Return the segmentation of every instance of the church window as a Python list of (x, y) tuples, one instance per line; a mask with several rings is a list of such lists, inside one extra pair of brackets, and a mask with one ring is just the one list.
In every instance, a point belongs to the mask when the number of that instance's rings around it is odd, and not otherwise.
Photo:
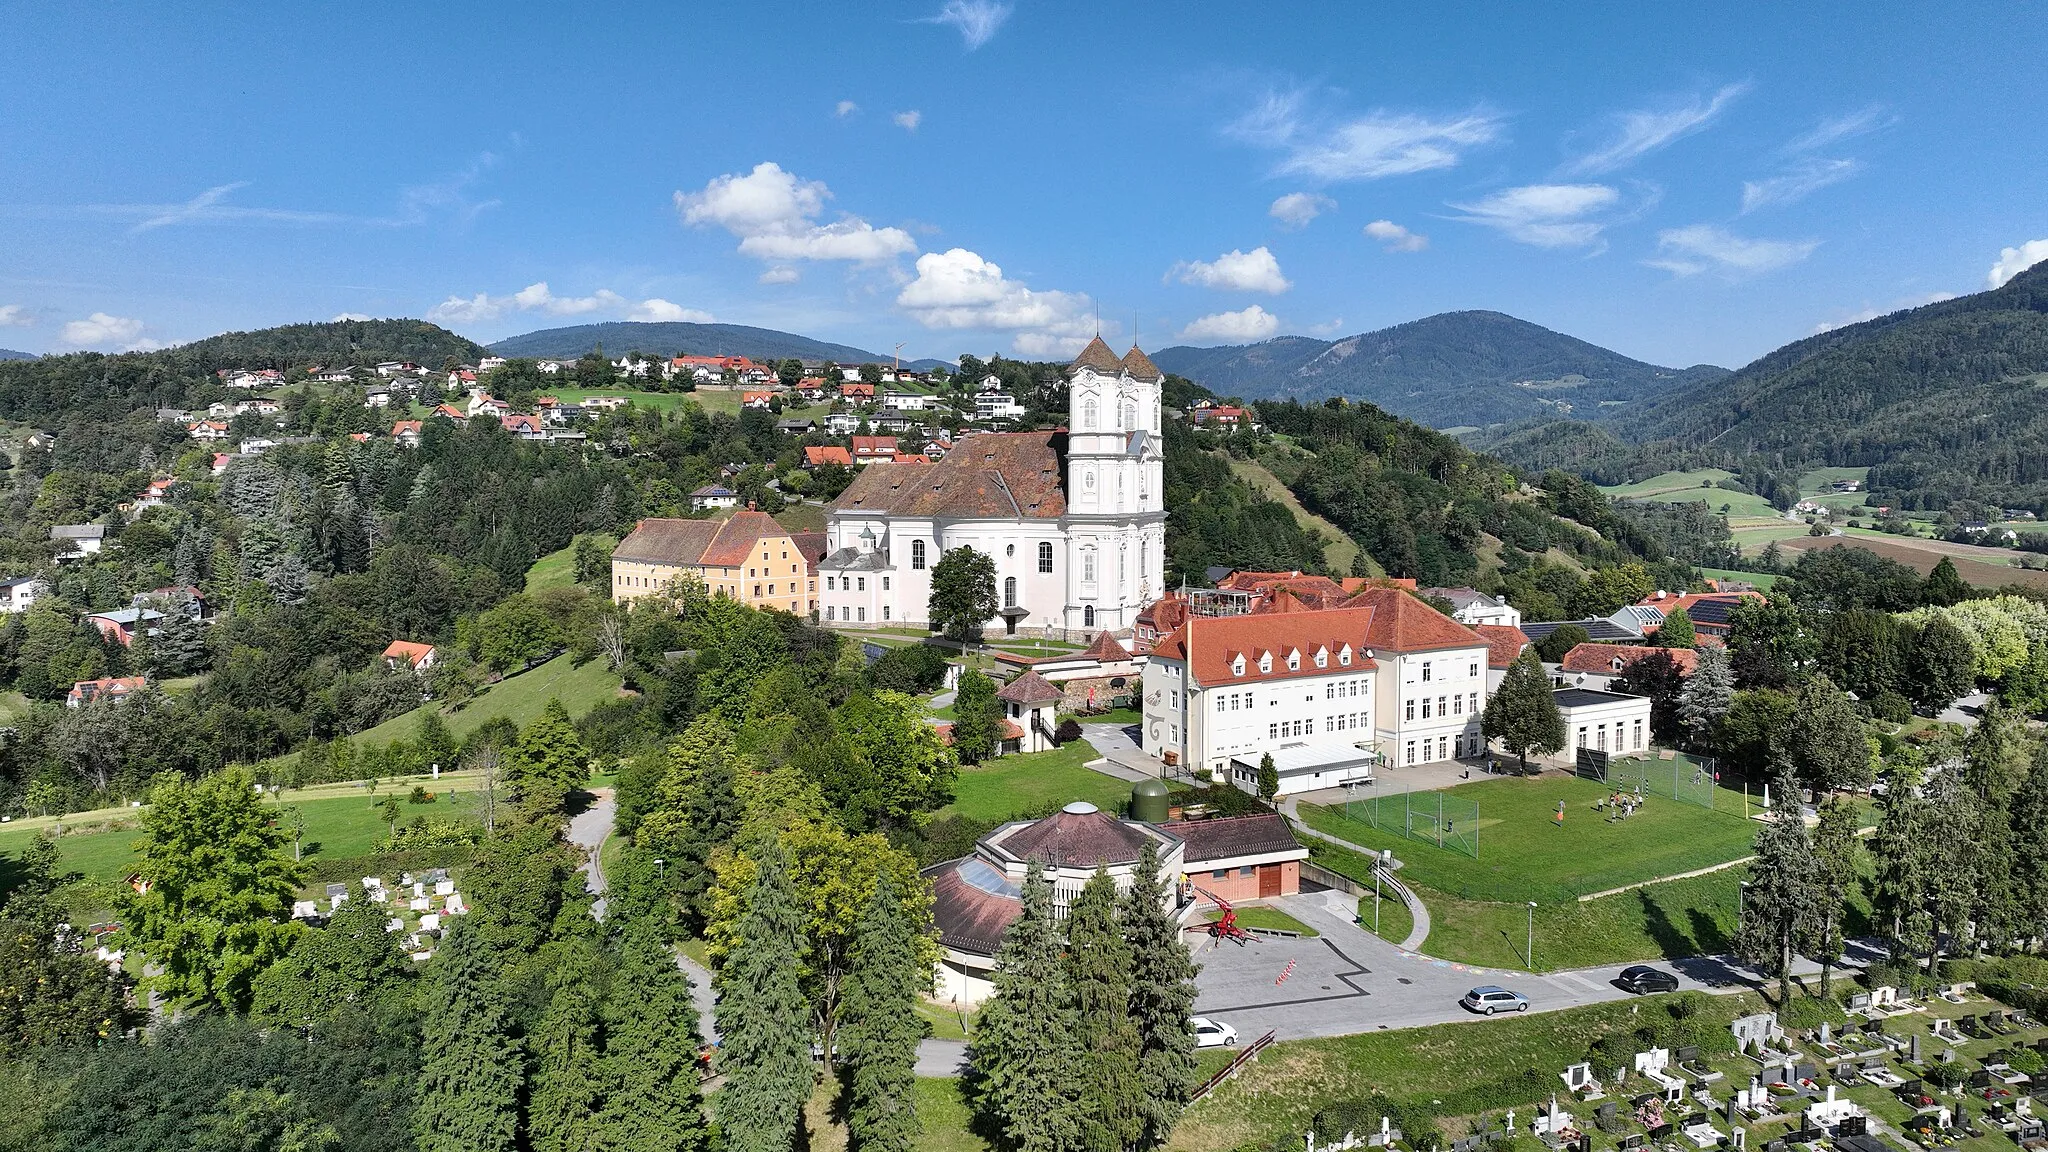
[(1093, 605), (1084, 606), (1083, 617), (1084, 627), (1091, 628), (1095, 626), (1095, 610)]
[(1051, 574), (1054, 569), (1054, 549), (1051, 542), (1041, 542), (1038, 546), (1038, 572), (1042, 574)]
[(1014, 543), (1006, 545), (1005, 553), (1006, 557), (1014, 557), (1016, 549)]
[(1098, 419), (1098, 404), (1093, 398), (1084, 400), (1082, 407), (1082, 427), (1087, 430), (1093, 430), (1097, 427)]
[(1135, 403), (1127, 400), (1122, 405), (1122, 419), (1120, 430), (1131, 430), (1137, 428), (1137, 408)]
[(858, 585), (858, 590), (865, 592), (865, 577), (857, 577)]
[(1092, 490), (1095, 486), (1095, 475), (1092, 469), (1085, 471), (1083, 475), (1083, 483), (1085, 488)]
[(923, 570), (926, 566), (926, 549), (924, 540), (912, 540), (911, 545), (911, 566), (913, 570)]
[(1096, 551), (1093, 547), (1083, 548), (1082, 556), (1083, 564), (1082, 580), (1087, 584), (1093, 584), (1096, 580)]
[(1017, 579), (1013, 577), (1006, 577), (1004, 584), (1004, 608), (1013, 608), (1017, 607)]
[(881, 577), (881, 587), (883, 591), (889, 591), (891, 588), (891, 578), (887, 576)]

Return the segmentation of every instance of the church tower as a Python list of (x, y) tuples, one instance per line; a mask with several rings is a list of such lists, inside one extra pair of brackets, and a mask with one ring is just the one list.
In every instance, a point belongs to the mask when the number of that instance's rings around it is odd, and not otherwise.
[(1164, 375), (1136, 345), (1120, 358), (1097, 335), (1070, 366), (1066, 486), (1069, 602), (1068, 629), (1126, 631), (1134, 626), (1139, 612), (1164, 592), (1164, 513), (1162, 487), (1161, 387)]

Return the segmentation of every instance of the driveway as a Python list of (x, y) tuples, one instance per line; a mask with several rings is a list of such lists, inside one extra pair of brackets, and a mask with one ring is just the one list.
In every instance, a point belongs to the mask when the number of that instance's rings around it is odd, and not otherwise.
[[(1323, 891), (1269, 901), (1322, 934), (1314, 939), (1255, 937), (1256, 942), (1240, 946), (1190, 934), (1200, 972), (1195, 1013), (1230, 1022), (1247, 1040), (1273, 1029), (1279, 1039), (1341, 1036), (1381, 1030), (1480, 1020), (1456, 1002), (1475, 985), (1498, 984), (1529, 996), (1533, 1011), (1551, 1011), (1631, 998), (1612, 983), (1626, 964), (1534, 975), (1437, 959), (1386, 942), (1350, 922), (1352, 904), (1339, 892)], [(1757, 986), (1756, 973), (1727, 957), (1701, 957), (1655, 964), (1678, 975), (1681, 988), (1726, 994)], [(1875, 950), (1852, 947), (1847, 964), (1854, 966), (1879, 958)], [(1817, 965), (1803, 964), (1800, 975), (1818, 971)]]
[(599, 863), (599, 853), (613, 826), (616, 808), (613, 789), (601, 788), (593, 791), (594, 800), (588, 808), (570, 819), (567, 831), (567, 840), (585, 851), (586, 859), (580, 870), (586, 873), (586, 889), (597, 897), (593, 903), (592, 914), (601, 921), (604, 915), (606, 903), (604, 896), (606, 881)]

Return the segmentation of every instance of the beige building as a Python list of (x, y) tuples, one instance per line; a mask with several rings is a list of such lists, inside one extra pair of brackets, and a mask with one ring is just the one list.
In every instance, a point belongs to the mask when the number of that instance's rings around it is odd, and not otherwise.
[(615, 548), (612, 558), (612, 596), (619, 603), (656, 593), (685, 575), (703, 581), (711, 595), (723, 596), (752, 606), (814, 616), (818, 608), (816, 565), (823, 552), (823, 533), (786, 531), (770, 515), (748, 508), (724, 520), (644, 519)]

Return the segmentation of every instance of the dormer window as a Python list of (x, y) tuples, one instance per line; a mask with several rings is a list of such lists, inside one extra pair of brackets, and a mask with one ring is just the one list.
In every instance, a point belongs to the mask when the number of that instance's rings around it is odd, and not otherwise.
[(1262, 652), (1259, 658), (1258, 668), (1261, 673), (1269, 673), (1272, 669), (1272, 657), (1270, 652)]
[(1319, 648), (1316, 653), (1314, 659), (1315, 666), (1322, 669), (1328, 665), (1328, 652), (1327, 648)]
[(1244, 656), (1241, 653), (1233, 658), (1231, 666), (1232, 674), (1236, 676), (1240, 676), (1244, 675), (1246, 666)]
[(1611, 660), (1612, 670), (1618, 673), (1622, 671), (1624, 664), (1623, 659), (1616, 657)]
[(1300, 654), (1298, 650), (1290, 650), (1287, 656), (1287, 668), (1291, 671), (1300, 669)]
[(1352, 662), (1352, 649), (1347, 644), (1339, 649), (1338, 659), (1341, 666), (1349, 666)]

